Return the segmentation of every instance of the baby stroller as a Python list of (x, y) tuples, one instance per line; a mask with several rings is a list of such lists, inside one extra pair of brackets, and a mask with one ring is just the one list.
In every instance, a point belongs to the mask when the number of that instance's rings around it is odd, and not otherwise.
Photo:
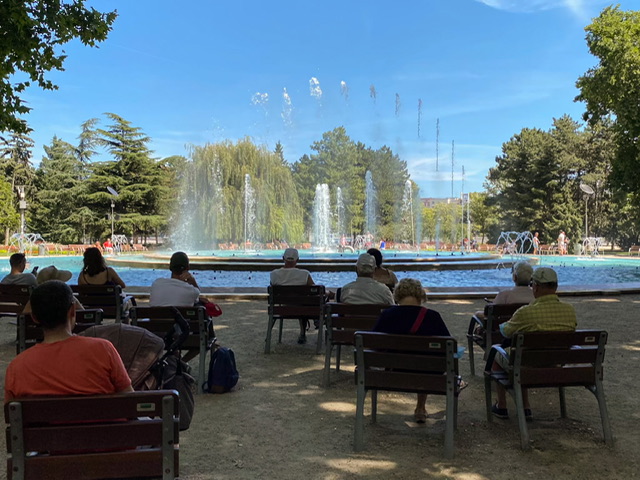
[(179, 349), (189, 335), (189, 324), (180, 313), (178, 309), (174, 309), (174, 323), (163, 339), (157, 335), (141, 327), (119, 323), (93, 326), (83, 331), (81, 335), (107, 339), (115, 346), (131, 379), (134, 390), (139, 391), (162, 389), (176, 389), (180, 395), (180, 429), (185, 430), (189, 427), (194, 409), (194, 401), (195, 379), (189, 374), (190, 366), (179, 357)]

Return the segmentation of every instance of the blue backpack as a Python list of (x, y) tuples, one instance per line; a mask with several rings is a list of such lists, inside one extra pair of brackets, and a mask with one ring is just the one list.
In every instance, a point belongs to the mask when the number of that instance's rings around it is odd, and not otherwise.
[(203, 391), (210, 393), (224, 393), (230, 391), (237, 383), (239, 378), (239, 374), (237, 370), (234, 352), (230, 349), (225, 347), (219, 347), (211, 353), (207, 382), (203, 386)]

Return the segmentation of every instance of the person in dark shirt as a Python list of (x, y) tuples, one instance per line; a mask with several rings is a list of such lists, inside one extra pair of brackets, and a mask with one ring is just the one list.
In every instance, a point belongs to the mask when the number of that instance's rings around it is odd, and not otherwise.
[[(394, 298), (397, 305), (387, 309), (382, 312), (372, 331), (393, 334), (413, 334), (427, 336), (451, 336), (439, 312), (422, 306), (427, 300), (426, 294), (419, 280), (404, 277), (397, 285), (394, 291)], [(426, 405), (427, 394), (418, 394), (416, 408), (414, 414), (417, 423), (425, 423), (427, 418)], [(418, 320), (421, 315), (421, 321)]]

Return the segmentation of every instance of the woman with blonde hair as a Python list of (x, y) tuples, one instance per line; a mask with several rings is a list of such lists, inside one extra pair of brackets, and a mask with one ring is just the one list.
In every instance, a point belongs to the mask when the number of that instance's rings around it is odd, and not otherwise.
[[(397, 304), (383, 311), (372, 331), (399, 335), (412, 334), (426, 336), (451, 336), (439, 312), (422, 306), (427, 300), (426, 294), (419, 280), (404, 277), (397, 285), (394, 291), (394, 298)], [(414, 414), (417, 423), (425, 423), (427, 418), (426, 405), (427, 394), (418, 394), (417, 403)]]

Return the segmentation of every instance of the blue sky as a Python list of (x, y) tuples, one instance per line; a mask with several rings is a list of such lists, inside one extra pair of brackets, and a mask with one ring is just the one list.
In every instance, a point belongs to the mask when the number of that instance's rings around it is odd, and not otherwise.
[[(278, 140), (284, 144), (285, 158), (292, 163), (310, 150), (310, 145), (325, 132), (343, 124), (351, 138), (376, 148), (387, 144), (408, 163), (411, 176), (420, 185), (422, 197), (452, 195), (452, 140), (455, 144), (453, 194), (458, 196), (462, 189), (462, 166), (465, 170), (464, 191), (479, 191), (503, 144), (524, 127), (549, 129), (553, 119), (566, 113), (579, 120), (584, 105), (574, 103), (576, 79), (597, 63), (587, 50), (584, 28), (610, 2), (595, 0), (419, 0), (392, 2), (376, 0), (304, 2), (286, 0), (266, 3), (252, 0), (218, 1), (117, 0), (87, 2), (99, 10), (117, 9), (120, 14), (108, 39), (96, 49), (83, 47), (77, 41), (66, 46), (65, 71), (50, 74), (61, 89), (53, 92), (32, 88), (24, 95), (34, 110), (26, 118), (34, 131), (36, 165), (54, 135), (74, 144), (83, 121), (113, 111), (150, 135), (155, 156), (188, 155), (187, 145), (250, 137), (272, 149)], [(640, 0), (619, 2), (622, 9), (640, 9)], [(438, 166), (436, 171), (436, 122), (439, 118)]]

